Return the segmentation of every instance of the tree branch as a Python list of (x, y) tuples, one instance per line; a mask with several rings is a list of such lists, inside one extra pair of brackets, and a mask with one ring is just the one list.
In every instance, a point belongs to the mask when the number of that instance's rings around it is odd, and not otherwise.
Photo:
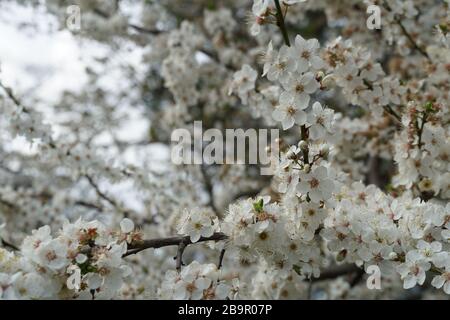
[[(174, 237), (154, 239), (145, 240), (129, 244), (127, 252), (122, 256), (125, 257), (137, 253), (150, 248), (158, 248), (177, 245), (178, 246), (183, 242), (186, 246), (192, 243), (189, 236), (178, 236)], [(202, 237), (195, 243), (199, 243), (209, 241), (219, 241), (228, 239), (228, 236), (222, 233), (218, 232), (219, 233), (215, 233), (210, 237)]]
[(178, 249), (176, 259), (176, 269), (179, 273), (180, 272), (183, 264), (182, 258), (184, 251), (188, 244), (187, 245), (186, 239), (182, 239), (178, 246)]
[(19, 251), (20, 249), (16, 246), (13, 244), (7, 241), (2, 238), (0, 238), (0, 242), (5, 248), (9, 248), (13, 250), (14, 251)]
[(321, 273), (319, 278), (313, 278), (312, 281), (315, 282), (326, 280), (334, 279), (338, 277), (352, 273), (359, 272), (360, 268), (353, 264), (346, 264), (344, 265), (336, 266), (323, 271)]
[(275, 4), (277, 12), (277, 26), (279, 27), (282, 34), (285, 42), (287, 46), (290, 46), (290, 42), (286, 27), (283, 13), (279, 0), (275, 0)]
[(221, 268), (223, 264), (223, 261), (226, 250), (227, 249), (223, 248), (220, 253), (218, 267), (218, 269), (222, 269)]

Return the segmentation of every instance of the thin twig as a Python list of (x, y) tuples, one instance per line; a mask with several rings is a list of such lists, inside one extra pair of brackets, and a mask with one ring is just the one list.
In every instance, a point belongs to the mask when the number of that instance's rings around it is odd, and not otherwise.
[(401, 119), (400, 115), (399, 115), (393, 110), (391, 106), (387, 105), (385, 106), (383, 106), (383, 108), (386, 112), (394, 117), (397, 121), (401, 123)]
[(184, 238), (179, 244), (178, 247), (176, 259), (176, 269), (179, 273), (180, 272), (183, 264), (182, 258), (184, 251), (188, 244), (187, 243)]
[[(412, 36), (406, 29), (401, 20), (394, 13), (394, 19), (395, 21), (399, 26), (404, 34), (416, 50), (426, 58), (430, 61), (432, 61), (431, 60), (427, 52), (419, 46)], [(392, 9), (386, 1), (384, 1), (384, 7), (385, 7), (387, 11), (392, 12)]]
[(427, 114), (425, 111), (423, 114), (421, 125), (418, 131), (418, 147), (421, 148), (422, 144), (422, 140), (423, 130), (425, 125), (427, 121)]
[(220, 253), (218, 267), (218, 269), (222, 269), (221, 268), (223, 264), (223, 261), (226, 250), (227, 249), (223, 248)]
[(10, 88), (6, 86), (0, 81), (0, 86), (6, 93), (9, 98), (13, 101), (15, 105), (21, 108), (22, 108), (23, 112), (28, 113), (28, 111), (22, 104), (19, 99), (15, 96), (13, 92)]
[(286, 27), (284, 20), (283, 12), (281, 6), (279, 2), (279, 0), (275, 0), (275, 4), (277, 11), (277, 24), (283, 36), (285, 42), (287, 46), (290, 46), (290, 42)]

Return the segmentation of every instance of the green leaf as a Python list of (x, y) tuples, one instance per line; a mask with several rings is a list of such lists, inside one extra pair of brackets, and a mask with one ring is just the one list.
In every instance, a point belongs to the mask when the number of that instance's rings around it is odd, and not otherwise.
[(254, 203), (253, 202), (253, 207), (256, 212), (262, 212), (263, 210), (264, 202), (263, 204), (263, 199), (260, 199), (260, 200)]

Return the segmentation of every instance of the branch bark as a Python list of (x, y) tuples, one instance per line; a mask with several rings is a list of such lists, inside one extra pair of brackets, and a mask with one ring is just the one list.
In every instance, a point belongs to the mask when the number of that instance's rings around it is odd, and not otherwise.
[[(122, 256), (125, 257), (137, 253), (150, 248), (158, 248), (170, 246), (179, 246), (183, 242), (186, 246), (192, 243), (189, 236), (178, 236), (174, 237), (154, 239), (145, 240), (128, 245), (128, 251)], [(222, 233), (218, 232), (219, 233), (215, 233), (210, 237), (202, 237), (195, 243), (199, 243), (209, 241), (219, 241), (228, 239), (228, 236)]]

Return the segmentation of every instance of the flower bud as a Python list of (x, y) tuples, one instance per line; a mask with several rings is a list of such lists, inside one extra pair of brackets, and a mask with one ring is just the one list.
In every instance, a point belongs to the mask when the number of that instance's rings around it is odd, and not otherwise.
[(296, 158), (296, 155), (294, 151), (295, 150), (289, 149), (287, 153), (286, 154), (287, 159), (292, 159)]
[(389, 260), (393, 260), (397, 259), (398, 256), (397, 255), (395, 252), (390, 252), (388, 258), (389, 256)]
[(298, 143), (298, 147), (302, 150), (306, 150), (308, 147), (308, 143), (306, 141), (302, 140)]
[(320, 155), (323, 155), (321, 156), (326, 157), (329, 153), (329, 146), (326, 144), (325, 144), (321, 146), (320, 151)]
[(323, 71), (318, 71), (316, 74), (316, 80), (319, 82), (321, 82), (325, 75)]
[(321, 88), (324, 89), (330, 89), (336, 86), (336, 81), (334, 77), (335, 76), (331, 74), (324, 77), (321, 82)]

